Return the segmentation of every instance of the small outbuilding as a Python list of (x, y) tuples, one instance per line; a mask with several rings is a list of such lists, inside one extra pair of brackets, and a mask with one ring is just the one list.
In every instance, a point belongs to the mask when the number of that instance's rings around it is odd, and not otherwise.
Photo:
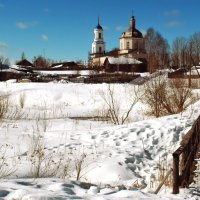
[(24, 68), (32, 68), (33, 66), (33, 64), (26, 59), (24, 59), (16, 63), (16, 65), (20, 66)]

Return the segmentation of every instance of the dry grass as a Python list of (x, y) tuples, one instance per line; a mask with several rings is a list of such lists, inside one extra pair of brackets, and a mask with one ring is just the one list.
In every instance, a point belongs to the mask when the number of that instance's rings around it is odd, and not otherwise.
[(7, 96), (3, 97), (2, 95), (0, 98), (0, 121), (2, 121), (6, 116), (8, 112), (9, 108), (9, 97)]
[(9, 151), (13, 151), (13, 146), (9, 144), (3, 144), (1, 145), (0, 146), (0, 179), (5, 178), (9, 176), (14, 174), (16, 172), (17, 168), (17, 166), (16, 168), (18, 162), (20, 161), (20, 157), (18, 156), (14, 156), (10, 157), (8, 154)]

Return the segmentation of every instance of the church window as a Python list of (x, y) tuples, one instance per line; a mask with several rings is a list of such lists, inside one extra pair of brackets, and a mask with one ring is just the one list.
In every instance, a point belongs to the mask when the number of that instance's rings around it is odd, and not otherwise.
[(102, 53), (102, 47), (99, 47), (99, 53)]
[(127, 42), (127, 49), (130, 49), (130, 42)]
[(102, 34), (100, 32), (99, 34), (99, 39), (103, 38), (102, 37)]

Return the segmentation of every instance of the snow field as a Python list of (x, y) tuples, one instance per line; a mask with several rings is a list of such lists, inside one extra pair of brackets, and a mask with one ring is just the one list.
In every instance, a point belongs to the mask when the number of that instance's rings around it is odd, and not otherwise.
[[(184, 112), (180, 114), (153, 119), (144, 115), (145, 107), (141, 102), (137, 102), (134, 107), (130, 117), (131, 123), (118, 126), (114, 126), (111, 122), (87, 120), (81, 120), (81, 117), (88, 117), (95, 116), (101, 110), (105, 109), (105, 105), (100, 94), (107, 91), (107, 84), (99, 84), (93, 85), (79, 84), (31, 83), (0, 83), (1, 93), (10, 95), (11, 106), (14, 108), (20, 107), (20, 95), (24, 94), (24, 106), (20, 110), (20, 117), (12, 116), (1, 124), (0, 133), (0, 144), (8, 144), (13, 147), (8, 149), (6, 155), (10, 157), (19, 155), (21, 159), (16, 161), (14, 168), (14, 173), (10, 176), (13, 180), (6, 180), (0, 184), (0, 195), (1, 193), (1, 187), (5, 189), (9, 185), (16, 189), (8, 191), (8, 199), (16, 198), (31, 199), (41, 199), (45, 196), (55, 197), (55, 193), (59, 193), (61, 199), (74, 199), (78, 198), (89, 199), (128, 199), (134, 197), (139, 199), (144, 198), (160, 199), (161, 197), (154, 195), (147, 194), (137, 190), (129, 191), (121, 191), (115, 188), (123, 185), (130, 189), (136, 186), (144, 191), (154, 191), (158, 184), (159, 170), (159, 164), (164, 163), (167, 168), (171, 168), (171, 153), (177, 148), (182, 137), (190, 128), (192, 124), (199, 114), (199, 109), (200, 101), (197, 102)], [(29, 152), (34, 142), (33, 137), (38, 138), (38, 132), (44, 142), (45, 152), (65, 152), (64, 157), (68, 163), (70, 158), (70, 177), (64, 177), (75, 181), (77, 174), (75, 162), (80, 159), (82, 155), (86, 155), (82, 167), (79, 180), (98, 185), (85, 189), (78, 186), (79, 182), (73, 182), (67, 181), (73, 186), (65, 187), (60, 179), (52, 183), (52, 179), (47, 179), (40, 188), (36, 184), (23, 186), (27, 181), (22, 178), (31, 177), (31, 164), (28, 158)], [(120, 112), (123, 113), (125, 108), (130, 107), (126, 97), (130, 100), (132, 86), (127, 84), (114, 84), (115, 97), (121, 106)], [(103, 190), (111, 190), (104, 197)], [(109, 183), (113, 188), (105, 188)], [(20, 184), (16, 178), (22, 179)], [(175, 198), (179, 199), (179, 195), (171, 198)], [(73, 188), (70, 194), (69, 187)], [(194, 92), (199, 94), (199, 89)], [(32, 184), (32, 179), (27, 182)], [(33, 194), (36, 189), (38, 194)], [(97, 186), (103, 187), (97, 190)], [(185, 195), (181, 194), (180, 199)], [(165, 193), (163, 189), (160, 193)], [(44, 191), (48, 192), (44, 196)], [(166, 199), (170, 198), (166, 195)]]

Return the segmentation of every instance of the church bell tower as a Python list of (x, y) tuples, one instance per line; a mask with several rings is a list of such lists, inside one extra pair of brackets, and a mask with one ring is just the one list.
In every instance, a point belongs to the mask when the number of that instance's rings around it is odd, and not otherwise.
[(105, 52), (105, 44), (103, 36), (103, 29), (101, 25), (100, 26), (99, 17), (98, 19), (98, 25), (95, 27), (94, 32), (94, 40), (92, 44), (92, 55), (93, 53), (94, 57), (97, 57), (103, 55)]

